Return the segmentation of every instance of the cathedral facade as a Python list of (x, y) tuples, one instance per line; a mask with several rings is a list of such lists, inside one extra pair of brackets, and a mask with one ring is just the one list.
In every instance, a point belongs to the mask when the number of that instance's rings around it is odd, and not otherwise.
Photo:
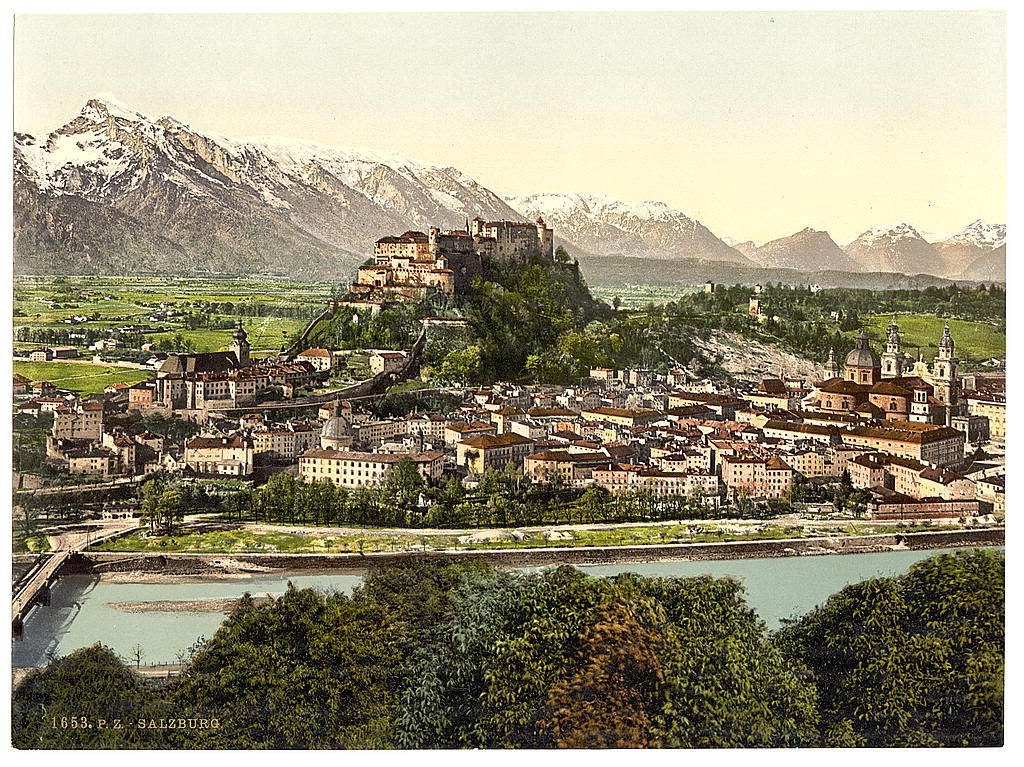
[(916, 422), (948, 425), (959, 410), (958, 362), (955, 356), (955, 345), (947, 323), (938, 345), (938, 353), (930, 367), (921, 359), (912, 364), (902, 350), (899, 329), (894, 318), (889, 326), (884, 353), (879, 356), (871, 347), (863, 330), (856, 339), (855, 347), (847, 353), (841, 369), (832, 350), (825, 366), (829, 377), (815, 385), (806, 402), (809, 407), (826, 412), (854, 415), (866, 419)]

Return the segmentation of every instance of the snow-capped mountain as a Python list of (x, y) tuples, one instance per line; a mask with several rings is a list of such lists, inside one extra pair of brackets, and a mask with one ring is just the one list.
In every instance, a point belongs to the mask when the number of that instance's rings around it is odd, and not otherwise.
[(1006, 227), (1002, 224), (988, 224), (979, 219), (957, 231), (924, 236), (932, 243), (947, 272), (966, 279), (985, 281), (1005, 281), (1005, 259)]
[(847, 271), (854, 272), (863, 271), (863, 267), (839, 248), (827, 232), (813, 229), (808, 227), (792, 235), (771, 241), (757, 248), (749, 256), (766, 267), (792, 268), (804, 271)]
[(372, 242), (382, 235), (433, 226), (462, 227), (467, 217), (518, 218), (517, 212), (460, 170), (417, 162), (398, 154), (339, 148), (279, 138), (234, 139), (198, 132), (171, 116), (150, 117), (106, 97), (90, 99), (76, 118), (43, 138), (16, 133), (14, 153), (15, 209), (15, 249), (18, 271), (172, 271), (277, 272), (297, 275), (343, 277), (369, 255)]
[(504, 197), (506, 202), (529, 219), (540, 217), (561, 236), (591, 254), (603, 256), (636, 256), (679, 259), (685, 258), (732, 262), (747, 265), (752, 264), (745, 256), (725, 243), (699, 222), (659, 201), (631, 203), (603, 195), (570, 193), (540, 193), (530, 195)]
[(1004, 281), (1006, 228), (1004, 224), (987, 224), (979, 219), (960, 230), (922, 235), (912, 226), (906, 223), (892, 224), (874, 228), (865, 232), (845, 247), (845, 252), (869, 271), (897, 271), (907, 274), (926, 273), (949, 278)]
[(941, 265), (937, 264), (935, 251), (931, 244), (924, 240), (914, 227), (906, 223), (895, 223), (869, 229), (860, 235), (845, 247), (845, 253), (867, 271), (898, 272), (905, 274), (942, 274), (938, 269)]
[(950, 232), (932, 233), (922, 233), (923, 238), (928, 242), (938, 244), (961, 243), (973, 245), (983, 250), (993, 250), (1005, 245), (1006, 235), (1006, 224), (990, 224), (978, 219), (959, 230)]
[(19, 272), (109, 273), (166, 272), (274, 273), (344, 279), (371, 253), (372, 243), (381, 236), (434, 225), (459, 229), (470, 218), (531, 220), (541, 215), (573, 256), (620, 256), (724, 262), (745, 266), (787, 266), (810, 272), (819, 269), (924, 273), (989, 281), (1005, 279), (1005, 227), (977, 221), (958, 231), (923, 237), (908, 223), (870, 229), (840, 251), (827, 233), (808, 229), (761, 246), (718, 237), (699, 222), (659, 201), (632, 203), (597, 194), (548, 193), (502, 198), (459, 169), (417, 161), (396, 152), (343, 148), (278, 137), (232, 138), (196, 130), (171, 115), (149, 116), (108, 96), (90, 99), (74, 119), (43, 137), (14, 133), (14, 216), (16, 268)]

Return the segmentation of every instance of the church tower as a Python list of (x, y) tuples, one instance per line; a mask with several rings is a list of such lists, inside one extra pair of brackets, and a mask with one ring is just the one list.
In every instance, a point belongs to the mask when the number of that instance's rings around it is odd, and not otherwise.
[(889, 326), (885, 352), (881, 355), (882, 371), (882, 378), (893, 378), (903, 376), (906, 360), (901, 348), (901, 341), (899, 333), (899, 329), (894, 317)]
[(936, 398), (948, 406), (948, 411), (951, 415), (958, 405), (959, 386), (958, 379), (958, 361), (954, 355), (955, 347), (948, 323), (946, 323), (943, 334), (939, 342), (939, 349), (933, 365), (932, 374), (932, 382)]
[(827, 362), (826, 362), (825, 367), (827, 379), (826, 380), (839, 377), (840, 373), (839, 365), (835, 357), (834, 349), (830, 348)]
[(239, 367), (246, 367), (250, 365), (250, 345), (247, 339), (247, 335), (240, 320), (238, 326), (233, 335), (233, 340), (228, 350), (234, 353), (238, 361)]

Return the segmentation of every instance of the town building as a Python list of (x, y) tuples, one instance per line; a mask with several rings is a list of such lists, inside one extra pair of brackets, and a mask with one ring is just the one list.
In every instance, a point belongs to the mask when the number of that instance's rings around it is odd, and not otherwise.
[(723, 455), (720, 462), (721, 478), (731, 496), (735, 498), (746, 495), (752, 498), (780, 498), (790, 490), (794, 477), (794, 470), (779, 456), (763, 457), (744, 455)]
[(417, 453), (378, 453), (312, 449), (298, 455), (299, 477), (303, 482), (330, 482), (338, 486), (347, 488), (378, 487), (382, 485), (394, 467), (403, 460), (411, 461), (428, 484), (436, 484), (442, 475), (444, 455), (441, 451), (428, 451)]
[(239, 434), (220, 437), (195, 437), (185, 442), (184, 461), (186, 468), (198, 475), (246, 477), (252, 474), (254, 469), (254, 449), (252, 439)]
[(321, 348), (310, 348), (296, 355), (294, 360), (302, 362), (307, 362), (312, 365), (315, 370), (323, 372), (328, 372), (332, 370), (333, 366), (333, 355), (329, 350)]
[(481, 434), (459, 441), (456, 446), (456, 464), (467, 468), (472, 474), (484, 474), (487, 470), (504, 471), (511, 464), (515, 466), (522, 466), (524, 460), (533, 450), (535, 441), (512, 432), (501, 435), (489, 434)]

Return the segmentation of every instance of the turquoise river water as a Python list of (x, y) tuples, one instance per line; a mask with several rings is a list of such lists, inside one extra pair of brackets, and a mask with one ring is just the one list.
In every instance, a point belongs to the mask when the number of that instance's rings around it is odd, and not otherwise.
[[(23, 638), (12, 642), (12, 665), (16, 667), (44, 665), (49, 657), (64, 655), (99, 641), (126, 658), (133, 646), (140, 645), (145, 653), (143, 664), (174, 663), (178, 652), (194, 643), (200, 636), (211, 637), (226, 617), (222, 612), (151, 611), (132, 613), (113, 607), (113, 603), (237, 598), (247, 591), (255, 596), (283, 594), (289, 581), (300, 587), (349, 592), (361, 579), (360, 575), (341, 574), (289, 575), (274, 574), (237, 580), (187, 581), (160, 583), (116, 583), (83, 576), (63, 577), (53, 588), (49, 606), (35, 608), (26, 620)], [(744, 582), (748, 602), (771, 629), (779, 628), (781, 619), (806, 613), (843, 587), (868, 578), (905, 573), (913, 563), (947, 549), (858, 554), (691, 562), (664, 562), (582, 566), (583, 571), (594, 576), (609, 576), (628, 571), (651, 576), (732, 576)]]

